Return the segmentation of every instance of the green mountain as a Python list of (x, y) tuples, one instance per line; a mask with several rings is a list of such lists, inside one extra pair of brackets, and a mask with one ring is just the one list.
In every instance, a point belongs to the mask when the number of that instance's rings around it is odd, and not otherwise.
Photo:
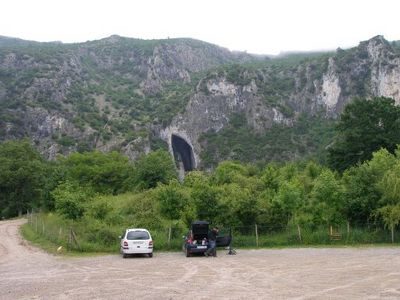
[(399, 103), (400, 54), (398, 42), (390, 43), (378, 36), (351, 49), (325, 53), (294, 53), (277, 57), (257, 56), (245, 53), (231, 52), (215, 45), (191, 39), (143, 40), (112, 36), (101, 40), (77, 44), (43, 43), (0, 37), (0, 140), (29, 137), (42, 153), (52, 160), (58, 153), (64, 154), (95, 149), (102, 151), (119, 150), (135, 160), (140, 154), (163, 147), (170, 149), (183, 169), (208, 168), (225, 159), (236, 159), (250, 162), (294, 159), (315, 156), (323, 160), (323, 149), (331, 141), (333, 124), (345, 105), (355, 97), (385, 96), (392, 97)]

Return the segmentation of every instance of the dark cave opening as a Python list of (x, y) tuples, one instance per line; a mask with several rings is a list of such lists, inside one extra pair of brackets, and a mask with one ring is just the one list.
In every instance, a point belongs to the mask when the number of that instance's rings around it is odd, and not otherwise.
[(192, 171), (195, 167), (194, 156), (192, 147), (182, 138), (176, 135), (172, 135), (171, 137), (171, 141), (174, 157), (177, 164), (178, 166), (180, 162), (183, 164), (183, 168), (185, 172), (190, 171)]

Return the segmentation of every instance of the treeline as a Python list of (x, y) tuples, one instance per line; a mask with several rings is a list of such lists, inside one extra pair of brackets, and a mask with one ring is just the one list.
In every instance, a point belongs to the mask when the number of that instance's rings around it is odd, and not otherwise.
[(223, 162), (211, 173), (196, 171), (187, 174), (183, 182), (179, 182), (169, 153), (161, 151), (150, 153), (133, 164), (124, 156), (115, 152), (107, 153), (94, 152), (76, 153), (53, 162), (45, 162), (27, 141), (19, 142), (3, 142), (0, 147), (1, 217), (12, 217), (32, 209), (54, 211), (70, 220), (80, 220), (87, 217), (105, 221), (110, 218), (121, 225), (125, 223), (138, 226), (149, 226), (156, 227), (166, 222), (187, 224), (196, 219), (206, 219), (213, 223), (229, 226), (248, 226), (256, 223), (278, 228), (293, 223), (298, 224), (333, 225), (348, 222), (352, 224), (370, 224), (381, 222), (390, 227), (397, 225), (400, 219), (400, 149), (391, 154), (385, 148), (375, 152), (371, 160), (349, 168), (342, 175), (313, 161), (278, 164), (271, 163), (262, 168), (230, 161)]
[(8, 141), (0, 144), (0, 215), (7, 218), (33, 210), (48, 211), (59, 219), (81, 227), (87, 239), (97, 243), (114, 244), (116, 232), (127, 226), (147, 227), (156, 230), (171, 226), (185, 228), (195, 219), (204, 219), (221, 226), (248, 228), (256, 224), (272, 228), (282, 228), (289, 225), (326, 226), (338, 226), (344, 223), (354, 225), (386, 227), (393, 230), (400, 220), (400, 151), (396, 144), (400, 144), (400, 113), (393, 100), (381, 98), (368, 101), (357, 100), (346, 108), (339, 122), (336, 139), (328, 150), (329, 167), (312, 160), (282, 163), (270, 163), (260, 166), (231, 161), (222, 162), (212, 172), (196, 171), (188, 173), (182, 183), (178, 179), (174, 163), (169, 153), (161, 150), (145, 155), (135, 162), (116, 152), (107, 153), (95, 152), (75, 153), (52, 162), (44, 161), (28, 141)]
[(60, 156), (56, 161), (45, 161), (27, 139), (20, 141), (7, 141), (0, 144), (0, 215), (3, 219), (23, 214), (32, 209), (49, 211), (60, 210), (64, 207), (68, 207), (71, 215), (76, 214), (80, 215), (80, 207), (91, 198), (101, 195), (114, 195), (130, 191), (139, 191), (153, 188), (160, 183), (166, 183), (176, 177), (176, 171), (169, 153), (162, 151), (153, 152), (143, 157), (134, 163), (130, 162), (127, 157), (117, 152), (103, 153), (97, 151), (71, 154), (67, 157)]

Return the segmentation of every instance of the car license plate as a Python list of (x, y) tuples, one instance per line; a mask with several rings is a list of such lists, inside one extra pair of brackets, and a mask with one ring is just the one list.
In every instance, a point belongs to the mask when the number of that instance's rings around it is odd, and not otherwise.
[(208, 247), (206, 246), (197, 246), (198, 249), (206, 249)]

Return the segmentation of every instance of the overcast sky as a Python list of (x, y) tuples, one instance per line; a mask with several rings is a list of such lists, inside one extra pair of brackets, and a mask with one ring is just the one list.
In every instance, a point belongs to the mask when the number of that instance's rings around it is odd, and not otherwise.
[(103, 38), (115, 34), (128, 37), (151, 39), (189, 37), (213, 43), (230, 49), (262, 54), (277, 54), (282, 51), (302, 51), (336, 49), (337, 47), (348, 48), (379, 34), (384, 36), (389, 41), (400, 40), (400, 0), (273, 0), (147, 0), (1, 0), (0, 35), (40, 41), (81, 42)]

